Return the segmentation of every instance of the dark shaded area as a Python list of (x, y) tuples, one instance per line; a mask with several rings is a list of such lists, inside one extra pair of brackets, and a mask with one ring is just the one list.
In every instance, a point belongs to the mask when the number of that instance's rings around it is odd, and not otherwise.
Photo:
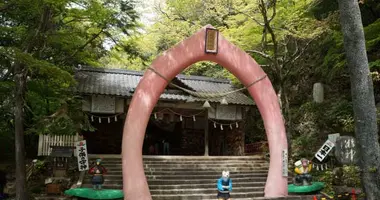
[[(365, 2), (363, 3), (359, 3), (363, 26), (367, 26), (372, 23), (376, 21), (380, 16), (380, 6), (379, 1), (375, 0), (367, 0), (362, 2)], [(327, 0), (323, 0), (317, 2), (313, 8), (312, 6), (311, 12), (316, 19), (321, 20), (326, 19), (331, 13), (339, 11), (338, 2), (336, 1)]]
[(7, 182), (6, 175), (5, 171), (0, 170), (0, 198), (2, 194), (3, 194), (5, 186)]
[[(182, 122), (167, 122), (169, 123), (161, 122), (155, 122), (152, 120), (150, 120), (147, 127), (145, 140), (143, 146), (143, 155), (162, 155), (164, 147), (163, 140), (169, 143), (170, 154), (175, 155), (181, 155), (182, 153), (181, 149), (182, 127)], [(151, 150), (154, 149), (154, 152)]]
[(89, 131), (82, 131), (83, 136), (87, 143), (87, 150), (89, 154), (120, 154), (121, 152), (122, 136), (124, 123), (124, 119), (119, 118), (121, 119), (115, 122), (113, 121), (110, 123), (103, 119), (101, 124), (97, 121), (91, 122), (92, 126), (97, 129), (93, 132)]

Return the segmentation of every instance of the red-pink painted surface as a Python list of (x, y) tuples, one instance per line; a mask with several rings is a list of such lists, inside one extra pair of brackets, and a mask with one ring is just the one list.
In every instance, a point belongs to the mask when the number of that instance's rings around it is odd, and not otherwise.
[[(152, 200), (149, 190), (143, 167), (142, 148), (145, 132), (150, 115), (160, 96), (168, 84), (165, 80), (150, 70), (147, 70), (136, 89), (129, 107), (128, 113), (124, 128), (122, 147), (123, 181), (123, 188), (126, 200)], [(154, 60), (151, 66), (168, 79), (170, 80), (190, 65), (200, 61), (212, 61), (218, 63), (223, 66), (236, 76), (244, 85), (248, 85), (261, 77), (265, 74), (261, 67), (247, 54), (226, 40), (223, 36), (219, 35), (219, 50), (218, 54), (206, 54), (204, 50), (206, 27), (212, 27), (208, 25), (192, 36), (170, 49)], [(287, 148), (287, 142), (284, 125), (277, 96), (269, 79), (266, 78), (247, 89), (255, 101), (263, 119), (267, 135), (270, 152), (270, 165), (265, 190), (265, 197), (274, 197), (287, 196), (287, 177), (282, 177), (282, 150)]]

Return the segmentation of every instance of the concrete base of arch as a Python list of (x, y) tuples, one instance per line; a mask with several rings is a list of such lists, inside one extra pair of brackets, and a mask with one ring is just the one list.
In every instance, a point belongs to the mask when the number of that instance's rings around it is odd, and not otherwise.
[[(190, 65), (200, 61), (212, 61), (217, 63), (224, 67), (237, 77), (247, 87), (267, 74), (261, 68), (252, 57), (229, 42), (223, 36), (219, 36), (218, 43), (218, 54), (209, 54), (205, 53), (205, 40), (206, 28), (213, 28), (209, 25), (203, 28), (192, 36), (173, 47), (154, 60), (151, 67), (166, 78), (165, 79), (160, 76), (151, 70), (147, 70), (136, 89), (134, 95), (130, 104), (124, 128), (122, 146), (123, 182), (124, 199), (131, 200), (152, 200), (143, 168), (142, 147), (147, 124), (152, 111), (162, 93), (168, 84), (167, 80), (171, 80), (178, 74)], [(260, 112), (263, 119), (269, 145), (270, 155), (270, 163), (267, 181), (265, 187), (265, 197), (282, 197), (288, 195), (287, 188), (288, 179), (283, 174), (283, 163), (282, 154), (283, 150), (287, 150), (287, 141), (284, 124), (277, 96), (269, 79), (266, 77), (248, 88), (249, 93), (253, 98)]]

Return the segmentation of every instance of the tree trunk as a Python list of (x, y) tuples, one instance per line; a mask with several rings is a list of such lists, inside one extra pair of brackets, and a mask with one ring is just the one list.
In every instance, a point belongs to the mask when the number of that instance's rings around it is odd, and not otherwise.
[(24, 134), (24, 105), (25, 87), (26, 73), (25, 66), (19, 63), (16, 63), (14, 68), (15, 72), (15, 132), (15, 146), (16, 178), (16, 200), (27, 200), (27, 196), (25, 164), (25, 157)]
[(285, 123), (286, 125), (286, 133), (288, 145), (288, 154), (290, 159), (292, 159), (292, 135), (293, 131), (292, 122), (292, 118), (290, 108), (289, 96), (288, 95), (283, 88), (283, 95), (282, 95), (285, 102), (284, 111), (284, 115), (287, 116), (286, 119)]
[(373, 89), (373, 85), (370, 73), (366, 51), (364, 34), (358, 2), (355, 0), (338, 0), (340, 12), (340, 18), (344, 40), (344, 44), (348, 66), (350, 70), (351, 86), (354, 113), (355, 117), (355, 130), (360, 152), (360, 164), (362, 172), (362, 181), (367, 200), (374, 200), (379, 199), (380, 195), (380, 149), (378, 141), (378, 131), (376, 119), (376, 110)]
[(279, 89), (277, 93), (278, 100), (280, 105), (280, 107), (285, 125), (286, 129), (286, 133), (288, 146), (288, 154), (291, 159), (291, 157), (292, 150), (291, 145), (292, 145), (291, 140), (292, 133), (290, 109), (290, 103), (288, 97), (288, 96), (285, 91), (283, 84), (280, 84), (278, 87)]

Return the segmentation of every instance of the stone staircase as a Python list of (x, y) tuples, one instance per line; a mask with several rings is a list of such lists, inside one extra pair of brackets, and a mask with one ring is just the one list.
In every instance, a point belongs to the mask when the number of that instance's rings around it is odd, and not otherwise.
[[(233, 183), (233, 189), (231, 196), (234, 200), (241, 199), (250, 199), (264, 196), (264, 188), (266, 180), (269, 163), (265, 161), (262, 156), (226, 157), (178, 156), (144, 156), (144, 167), (153, 200), (188, 200), (211, 199), (216, 199), (216, 180), (220, 178), (222, 170), (229, 170)], [(108, 172), (105, 176), (104, 188), (109, 189), (122, 189), (122, 169), (120, 155), (94, 155), (90, 157), (90, 163), (97, 158), (102, 158), (103, 165), (107, 168)], [(86, 175), (82, 187), (91, 187), (90, 176)]]

